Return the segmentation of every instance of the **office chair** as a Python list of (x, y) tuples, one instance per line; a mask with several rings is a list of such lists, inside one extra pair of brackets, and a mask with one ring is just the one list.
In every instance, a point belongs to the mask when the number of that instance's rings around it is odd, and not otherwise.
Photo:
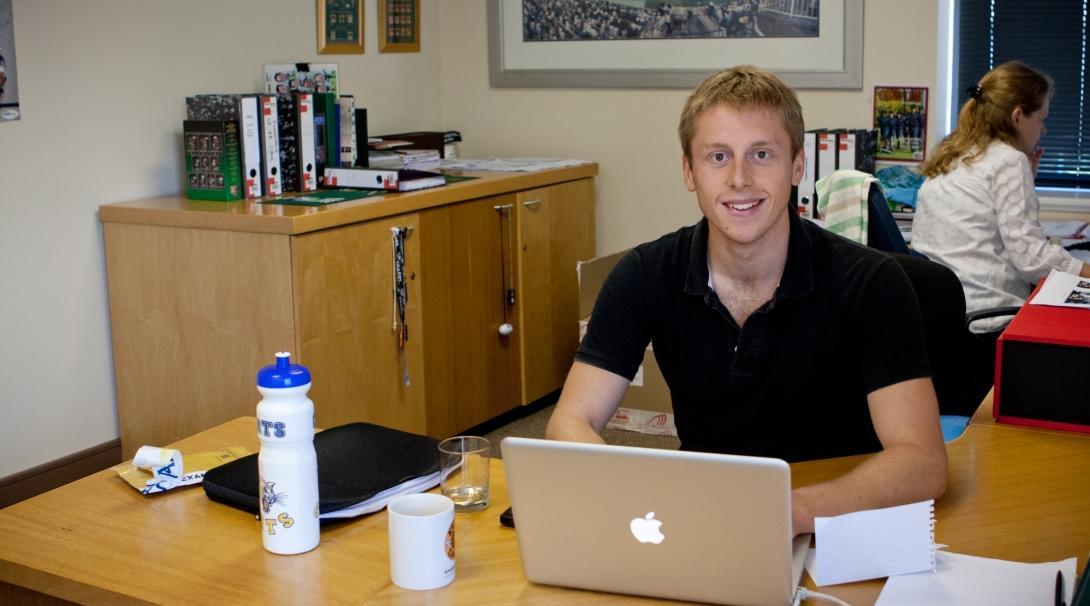
[(868, 246), (887, 252), (924, 257), (924, 255), (909, 248), (898, 226), (882, 189), (871, 185), (868, 194)]
[[(827, 181), (827, 193), (835, 187), (842, 197), (846, 191), (854, 195), (859, 192), (860, 196), (858, 200), (852, 199), (850, 205), (840, 205), (839, 210), (851, 209), (859, 213), (866, 212), (866, 245), (886, 252), (922, 256), (908, 247), (892, 213), (879, 182), (873, 180), (866, 193), (866, 205), (864, 210), (861, 190), (843, 185), (848, 183), (865, 185), (873, 176), (860, 171), (850, 170), (839, 170), (829, 175), (823, 182)], [(857, 241), (862, 240), (860, 232), (858, 236), (846, 234), (855, 233), (850, 230), (838, 230), (839, 233)], [(819, 208), (823, 210), (830, 205), (828, 201), (824, 204), (814, 204), (815, 210)], [(841, 218), (857, 215), (841, 213)], [(841, 197), (841, 204), (850, 199)]]
[[(990, 334), (975, 334), (968, 329), (971, 323), (984, 318), (1012, 315), (1018, 311), (1018, 307), (993, 308), (966, 314), (963, 288), (959, 280), (952, 270), (922, 256), (897, 253), (891, 253), (891, 257), (903, 268), (913, 286), (922, 313), (926, 345), (932, 368), (933, 380), (944, 425), (944, 435), (951, 439), (960, 433), (993, 384), (995, 364), (995, 342), (998, 332)], [(962, 417), (957, 419), (944, 417)]]

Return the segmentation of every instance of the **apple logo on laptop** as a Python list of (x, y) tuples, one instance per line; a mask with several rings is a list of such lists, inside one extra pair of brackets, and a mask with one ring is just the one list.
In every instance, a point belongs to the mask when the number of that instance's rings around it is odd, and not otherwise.
[(658, 544), (662, 542), (665, 538), (664, 534), (660, 531), (661, 521), (654, 519), (654, 512), (649, 512), (643, 517), (638, 517), (631, 520), (630, 525), (631, 534), (641, 543), (649, 543)]

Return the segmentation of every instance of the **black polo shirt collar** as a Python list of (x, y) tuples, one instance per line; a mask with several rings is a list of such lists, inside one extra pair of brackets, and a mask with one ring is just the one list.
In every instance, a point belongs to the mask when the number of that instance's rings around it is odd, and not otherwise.
[[(789, 209), (789, 221), (790, 227), (787, 257), (784, 272), (774, 298), (799, 297), (805, 296), (813, 290), (814, 282), (813, 259), (809, 253), (812, 249), (810, 236), (807, 232), (802, 219)], [(709, 291), (708, 239), (709, 235), (709, 226), (706, 218), (702, 218), (693, 231), (685, 287), (685, 293), (704, 297)]]

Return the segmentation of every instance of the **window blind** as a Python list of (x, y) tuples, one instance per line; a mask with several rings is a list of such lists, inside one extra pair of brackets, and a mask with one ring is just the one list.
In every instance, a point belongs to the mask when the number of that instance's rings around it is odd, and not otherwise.
[(1090, 189), (1090, 87), (1087, 82), (1088, 70), (1087, 8), (1089, 0), (960, 0), (956, 17), (957, 38), (956, 95), (951, 95), (953, 117), (967, 99), (966, 88), (975, 84), (991, 68), (1010, 60), (1020, 60), (1052, 77), (1055, 82), (1055, 92), (1046, 124), (1047, 132), (1040, 143), (1046, 152), (1038, 169), (1037, 186)]

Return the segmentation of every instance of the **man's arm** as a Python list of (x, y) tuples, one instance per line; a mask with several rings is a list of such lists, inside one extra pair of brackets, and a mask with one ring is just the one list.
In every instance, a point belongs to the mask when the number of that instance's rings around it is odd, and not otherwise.
[(941, 497), (946, 487), (947, 458), (938, 417), (937, 399), (930, 379), (920, 378), (897, 383), (877, 390), (868, 394), (868, 404), (873, 426), (884, 449), (847, 474), (833, 481), (797, 488), (792, 492), (793, 527), (796, 534), (813, 532), (813, 518), (833, 516), (853, 511), (887, 507)]
[(603, 442), (599, 434), (615, 411), (629, 384), (629, 380), (616, 374), (576, 360), (568, 375), (559, 400), (546, 428), (546, 437), (550, 439), (579, 442)]

